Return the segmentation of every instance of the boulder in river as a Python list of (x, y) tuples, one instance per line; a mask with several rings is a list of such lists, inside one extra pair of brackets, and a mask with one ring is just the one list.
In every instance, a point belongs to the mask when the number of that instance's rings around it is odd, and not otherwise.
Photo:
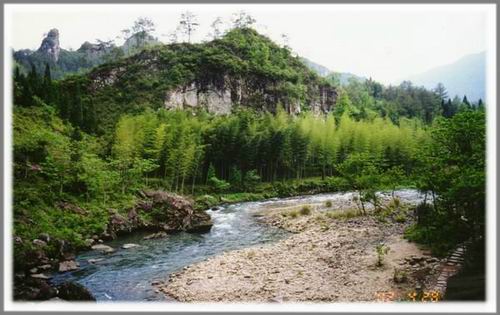
[(79, 268), (79, 264), (75, 261), (73, 260), (70, 260), (66, 261), (61, 261), (59, 264), (59, 272), (64, 272), (76, 270)]
[(128, 249), (140, 247), (140, 245), (131, 243), (127, 243), (127, 244), (122, 245), (122, 249)]
[(82, 285), (78, 283), (74, 282), (65, 282), (57, 287), (58, 291), (58, 297), (65, 300), (74, 301), (96, 301), (95, 297)]
[(93, 250), (95, 250), (99, 251), (103, 253), (111, 253), (115, 251), (113, 248), (107, 245), (101, 244), (96, 244), (98, 245), (94, 245), (90, 248)]

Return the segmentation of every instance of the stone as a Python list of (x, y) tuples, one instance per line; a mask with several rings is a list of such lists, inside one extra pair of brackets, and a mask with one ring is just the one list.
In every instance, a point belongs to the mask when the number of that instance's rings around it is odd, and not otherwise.
[(38, 272), (38, 268), (35, 267), (35, 268), (30, 269), (30, 273), (32, 274), (36, 274)]
[(84, 242), (85, 246), (89, 248), (93, 245), (95, 241), (93, 240), (95, 239), (86, 239)]
[(59, 272), (64, 272), (76, 270), (79, 268), (79, 264), (75, 261), (73, 260), (69, 260), (67, 261), (63, 261), (59, 263)]
[(128, 249), (140, 247), (140, 245), (131, 243), (129, 243), (122, 245), (121, 249), (122, 248), (123, 249)]
[(95, 263), (105, 260), (102, 258), (97, 258), (93, 259), (88, 259), (88, 263), (92, 264), (96, 264)]
[(143, 239), (146, 240), (153, 239), (157, 239), (167, 237), (168, 234), (165, 232), (161, 231), (161, 232), (150, 234), (144, 237)]
[(34, 239), (33, 242), (34, 245), (38, 246), (43, 247), (47, 246), (47, 243), (45, 241), (38, 239)]
[(36, 267), (40, 270), (48, 270), (52, 268), (53, 267), (49, 264), (46, 264)]
[(32, 274), (31, 276), (32, 278), (41, 279), (47, 280), (51, 278), (50, 277), (42, 273), (38, 274)]
[(38, 236), (38, 240), (39, 239), (47, 243), (50, 242), (50, 237), (48, 233), (42, 233)]
[(98, 245), (94, 245), (90, 248), (93, 250), (95, 250), (99, 251), (103, 253), (111, 253), (115, 251), (113, 248), (107, 245), (101, 244), (96, 244)]
[(75, 282), (67, 282), (57, 286), (58, 293), (58, 297), (59, 297), (65, 300), (72, 301), (96, 301), (95, 297), (90, 293), (90, 291), (80, 284)]

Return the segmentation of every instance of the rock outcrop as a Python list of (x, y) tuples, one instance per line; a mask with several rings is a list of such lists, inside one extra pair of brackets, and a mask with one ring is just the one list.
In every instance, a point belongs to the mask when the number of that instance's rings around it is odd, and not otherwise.
[(209, 215), (203, 211), (194, 210), (192, 201), (175, 194), (162, 191), (146, 191), (144, 194), (148, 200), (140, 204), (141, 210), (146, 211), (150, 209), (153, 219), (152, 224), (159, 227), (168, 232), (182, 231), (193, 232), (206, 232), (210, 230), (213, 224)]
[(277, 106), (281, 105), (289, 114), (297, 114), (301, 112), (303, 107), (311, 110), (316, 113), (327, 113), (334, 109), (337, 98), (337, 91), (332, 87), (325, 85), (312, 85), (308, 87), (308, 103), (302, 103), (300, 100), (276, 91), (278, 89), (272, 83), (257, 86), (253, 80), (233, 79), (226, 75), (218, 84), (210, 83), (200, 83), (195, 81), (189, 84), (166, 92), (164, 100), (164, 107), (168, 109), (190, 109), (201, 108), (216, 114), (229, 114), (235, 106), (257, 107), (258, 109), (276, 112)]
[[(211, 229), (212, 223), (210, 216), (203, 211), (193, 209), (193, 202), (181, 196), (175, 194), (162, 191), (147, 191), (143, 193), (144, 198), (137, 203), (133, 208), (129, 209), (128, 213), (126, 217), (112, 210), (109, 219), (106, 231), (100, 237), (104, 239), (113, 239), (120, 235), (129, 233), (136, 230), (144, 230), (163, 231), (168, 233), (181, 231), (192, 232), (206, 232)], [(91, 249), (97, 249), (106, 245), (93, 245)], [(141, 214), (148, 214), (148, 220), (143, 219)], [(164, 234), (158, 234), (161, 238)]]
[(58, 61), (61, 49), (59, 43), (59, 32), (58, 30), (54, 28), (49, 31), (49, 32), (43, 40), (41, 45), (38, 50), (38, 52), (42, 53), (48, 56), (52, 60), (56, 62)]

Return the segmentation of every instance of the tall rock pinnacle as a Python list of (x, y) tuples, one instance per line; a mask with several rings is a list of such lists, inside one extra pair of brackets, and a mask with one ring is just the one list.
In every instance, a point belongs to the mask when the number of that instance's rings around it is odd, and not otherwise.
[(59, 31), (56, 29), (51, 29), (47, 35), (43, 40), (41, 45), (38, 51), (48, 55), (54, 62), (57, 62), (59, 57), (60, 52), (59, 39)]

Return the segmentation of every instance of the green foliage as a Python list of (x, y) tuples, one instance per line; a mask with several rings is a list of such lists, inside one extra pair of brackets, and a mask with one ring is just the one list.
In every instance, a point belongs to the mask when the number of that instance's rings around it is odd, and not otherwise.
[(390, 249), (387, 245), (386, 245), (382, 243), (376, 245), (375, 249), (377, 256), (377, 266), (381, 266), (383, 265), (385, 254), (386, 256)]
[(418, 188), (429, 193), (432, 198), (432, 204), (417, 206), (417, 225), (407, 231), (407, 238), (428, 244), (437, 252), (443, 253), (446, 249), (450, 249), (455, 244), (470, 237), (475, 238), (483, 238), (485, 222), (485, 155), (486, 151), (485, 132), (485, 115), (482, 111), (465, 110), (448, 119), (440, 119), (432, 130), (432, 141), (422, 149), (418, 174)]

